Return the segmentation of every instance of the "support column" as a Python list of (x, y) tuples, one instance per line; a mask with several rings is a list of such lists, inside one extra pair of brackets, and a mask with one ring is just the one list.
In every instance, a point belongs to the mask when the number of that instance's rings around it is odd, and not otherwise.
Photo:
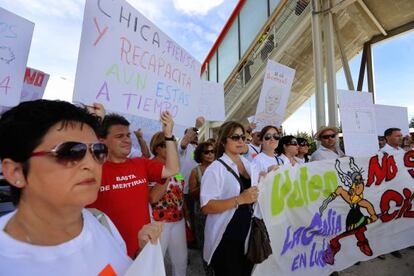
[(348, 90), (354, 91), (355, 90), (351, 72), (346, 54), (343, 43), (342, 44), (342, 39), (337, 21), (337, 20), (336, 16), (333, 16), (333, 21), (335, 33), (336, 41), (340, 51), (341, 59), (345, 76), (347, 82)]
[[(336, 82), (335, 52), (334, 36), (334, 32), (333, 21), (331, 12), (327, 12), (324, 18), (324, 37), (326, 53), (326, 71), (327, 87), (328, 109), (328, 124), (331, 126), (339, 126), (338, 113)], [(328, 9), (331, 7), (330, 0), (324, 0), (324, 9)]]
[(373, 99), (375, 104), (375, 91), (374, 68), (373, 63), (372, 48), (372, 44), (368, 44), (366, 56), (367, 68), (367, 73), (368, 87), (368, 91), (373, 94)]
[(315, 94), (316, 126), (318, 130), (322, 126), (326, 125), (325, 104), (324, 88), (323, 69), (323, 56), (322, 42), (320, 20), (321, 14), (319, 13), (321, 10), (320, 0), (312, 0), (312, 30), (313, 52), (314, 69), (315, 89)]

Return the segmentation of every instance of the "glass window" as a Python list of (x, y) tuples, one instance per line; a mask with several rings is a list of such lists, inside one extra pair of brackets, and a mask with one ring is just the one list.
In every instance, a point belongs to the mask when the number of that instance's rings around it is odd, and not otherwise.
[(209, 65), (209, 80), (217, 82), (217, 51), (212, 57), (210, 60)]
[(223, 84), (227, 78), (237, 64), (239, 60), (238, 41), (238, 23), (236, 19), (233, 24), (230, 28), (226, 34), (219, 47), (218, 54), (219, 52), (218, 64), (219, 62), (219, 76), (218, 81)]
[(241, 51), (242, 56), (250, 46), (254, 39), (258, 34), (261, 29), (267, 20), (267, 0), (247, 0), (240, 13), (240, 29)]
[(270, 13), (271, 15), (279, 4), (280, 2), (280, 0), (269, 0), (270, 6)]

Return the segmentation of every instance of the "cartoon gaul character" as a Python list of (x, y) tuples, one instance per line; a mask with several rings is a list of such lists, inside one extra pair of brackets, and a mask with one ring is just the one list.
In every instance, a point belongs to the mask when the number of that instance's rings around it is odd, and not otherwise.
[[(326, 199), (324, 201), (319, 209), (321, 217), (328, 204), (334, 200), (339, 196), (346, 202), (348, 203), (351, 208), (346, 218), (346, 231), (340, 234), (331, 240), (330, 241), (328, 248), (325, 252), (324, 259), (326, 263), (333, 265), (335, 260), (335, 255), (339, 252), (341, 247), (339, 240), (348, 236), (355, 235), (357, 241), (357, 246), (360, 248), (361, 252), (368, 256), (372, 256), (373, 253), (364, 232), (367, 230), (366, 225), (378, 220), (373, 205), (363, 197), (364, 185), (364, 180), (362, 176), (363, 170), (356, 165), (354, 160), (351, 156), (349, 166), (351, 170), (345, 173), (340, 167), (340, 161), (336, 159), (335, 167), (341, 181), (348, 189), (340, 186)], [(370, 217), (364, 216), (360, 209), (361, 208), (366, 209)]]

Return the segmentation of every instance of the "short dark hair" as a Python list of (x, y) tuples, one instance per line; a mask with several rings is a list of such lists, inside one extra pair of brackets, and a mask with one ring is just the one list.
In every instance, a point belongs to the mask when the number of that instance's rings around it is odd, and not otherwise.
[[(0, 159), (9, 158), (16, 162), (22, 163), (24, 176), (27, 177), (29, 170), (29, 163), (27, 162), (35, 148), (42, 143), (44, 137), (51, 127), (58, 123), (62, 124), (61, 128), (65, 128), (69, 123), (79, 123), (89, 125), (94, 131), (96, 135), (99, 127), (99, 121), (98, 117), (89, 113), (85, 107), (76, 106), (68, 102), (61, 101), (41, 100), (37, 100), (22, 103), (5, 112), (0, 119)], [(13, 203), (17, 205), (20, 198), (21, 189), (15, 187), (11, 184), (11, 194)]]
[(109, 128), (112, 126), (117, 125), (121, 125), (129, 127), (130, 123), (129, 122), (126, 118), (121, 115), (115, 113), (111, 113), (107, 115), (106, 115), (103, 120), (101, 126), (99, 134), (99, 138), (106, 138), (109, 133)]
[(401, 129), (397, 128), (389, 128), (385, 130), (384, 133), (384, 137), (392, 135), (393, 132), (396, 131), (401, 131)]
[(276, 152), (279, 156), (280, 155), (284, 153), (284, 145), (290, 144), (293, 139), (296, 139), (296, 137), (291, 135), (286, 135), (288, 136), (283, 136), (279, 141), (278, 147), (276, 148)]
[(196, 148), (194, 152), (194, 159), (197, 163), (201, 164), (202, 162), (202, 153), (210, 147), (210, 146), (214, 148), (214, 145), (212, 143), (208, 142), (201, 142)]

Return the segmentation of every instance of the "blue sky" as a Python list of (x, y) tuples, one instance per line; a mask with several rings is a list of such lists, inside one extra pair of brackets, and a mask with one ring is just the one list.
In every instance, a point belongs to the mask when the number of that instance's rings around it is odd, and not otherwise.
[[(28, 62), (28, 66), (41, 70), (51, 75), (45, 94), (45, 98), (71, 101), (82, 25), (83, 12), (85, 0), (0, 0), (0, 6), (25, 18), (35, 23), (35, 28)], [(235, 6), (239, 0), (127, 0), (136, 8), (201, 62), (203, 61)], [(393, 105), (403, 105), (408, 107), (409, 117), (414, 117), (414, 102), (413, 91), (414, 76), (413, 72), (414, 60), (414, 31), (383, 42), (373, 46), (376, 87), (376, 95), (377, 103)], [(314, 96), (283, 124), (286, 130), (293, 133), (298, 130), (311, 132), (311, 124), (315, 130), (315, 109)], [(360, 60), (359, 54), (350, 63), (353, 79), (356, 87)], [(342, 69), (337, 76), (337, 89), (347, 89)]]

